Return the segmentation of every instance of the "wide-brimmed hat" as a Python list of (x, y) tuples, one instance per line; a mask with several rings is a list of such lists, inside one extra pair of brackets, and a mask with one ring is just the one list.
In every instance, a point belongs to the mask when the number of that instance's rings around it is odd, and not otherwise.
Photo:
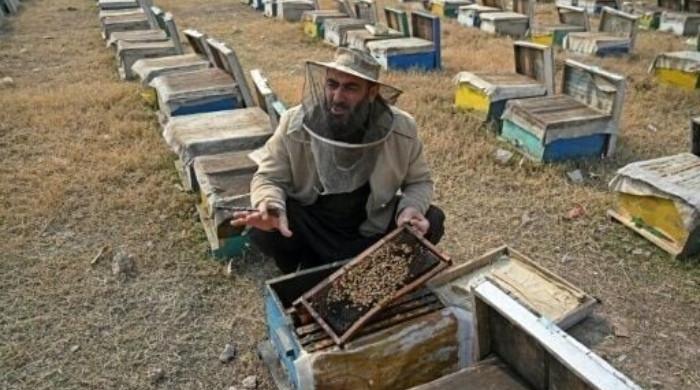
[(379, 81), (379, 77), (381, 68), (380, 64), (369, 54), (355, 49), (344, 48), (340, 48), (336, 51), (334, 60), (330, 62), (307, 61), (307, 66), (318, 66), (332, 69), (363, 79), (376, 84), (380, 86), (380, 95), (389, 102), (393, 103), (402, 91), (395, 87)]

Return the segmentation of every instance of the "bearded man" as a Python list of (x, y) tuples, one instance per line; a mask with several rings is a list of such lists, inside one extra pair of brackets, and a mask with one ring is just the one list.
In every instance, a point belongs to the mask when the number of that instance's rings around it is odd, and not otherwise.
[(417, 132), (415, 120), (411, 116), (392, 105), (401, 91), (378, 81), (380, 65), (368, 54), (348, 49), (339, 49), (333, 62), (325, 63), (310, 61), (306, 62), (306, 77), (301, 105), (291, 108), (282, 116), (279, 126), (264, 147), (260, 164), (251, 184), (251, 202), (256, 211), (234, 213), (234, 226), (250, 225), (250, 240), (265, 254), (272, 257), (280, 269), (286, 273), (356, 256), (397, 226), (408, 224), (434, 244), (443, 236), (444, 213), (430, 204), (433, 192), (433, 183)]

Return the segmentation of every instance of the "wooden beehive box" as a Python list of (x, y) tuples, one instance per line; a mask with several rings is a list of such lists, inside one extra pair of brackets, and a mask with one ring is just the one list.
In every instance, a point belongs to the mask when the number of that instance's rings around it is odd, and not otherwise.
[(151, 86), (156, 90), (159, 104), (159, 115), (162, 123), (166, 122), (171, 117), (247, 107), (254, 107), (254, 103), (242, 68), (235, 52), (227, 45), (217, 40), (210, 38), (206, 40), (210, 57), (210, 61), (214, 67), (190, 72), (164, 75), (156, 78), (151, 82)]
[(142, 59), (135, 61), (131, 68), (133, 74), (141, 80), (142, 84), (147, 85), (156, 77), (168, 74), (194, 71), (208, 68), (210, 65), (206, 43), (207, 36), (195, 30), (188, 29), (184, 31), (184, 35), (193, 51), (193, 53), (149, 59)]
[[(157, 28), (157, 22), (152, 10), (152, 0), (138, 0), (138, 5), (142, 12), (138, 13), (126, 13), (116, 14), (113, 16), (108, 16), (100, 20), (102, 27), (102, 36), (105, 40), (109, 39), (112, 32), (143, 30), (147, 30), (153, 28)], [(155, 7), (159, 12), (161, 8)]]
[(163, 135), (166, 142), (179, 157), (176, 163), (185, 190), (191, 191), (197, 189), (197, 181), (192, 166), (195, 157), (213, 155), (229, 152), (255, 149), (263, 145), (273, 133), (267, 114), (258, 107), (241, 109), (222, 111), (202, 114), (174, 117), (164, 126)]
[(472, 0), (431, 0), (430, 5), (430, 10), (434, 15), (450, 18), (457, 18), (459, 9), (462, 6), (470, 5), (475, 2)]
[(619, 130), (619, 120), (623, 107), (625, 91), (625, 80), (622, 76), (572, 60), (566, 60), (563, 74), (562, 95), (558, 95), (508, 101), (502, 119), (501, 138), (535, 161), (551, 162), (585, 158), (600, 158), (612, 155), (615, 149)]
[(337, 344), (342, 346), (368, 322), (374, 315), (402, 296), (420, 287), (429, 279), (451, 264), (450, 260), (422, 236), (409, 227), (404, 226), (396, 229), (368, 248), (339, 270), (300, 297), (294, 304), (298, 313), (310, 315), (332, 339)]
[(363, 30), (368, 21), (362, 19), (352, 18), (333, 18), (324, 20), (324, 41), (329, 44), (335, 47), (343, 47), (347, 45), (346, 34), (347, 32), (355, 30)]
[(314, 10), (318, 8), (314, 1), (304, 0), (278, 0), (277, 5), (277, 18), (291, 22), (296, 22), (300, 21), (302, 12)]
[(700, 252), (700, 157), (689, 153), (683, 153), (677, 155), (632, 163), (619, 170), (609, 186), (617, 195), (616, 208), (608, 212), (611, 216), (675, 257), (686, 257)]
[(440, 17), (421, 11), (413, 11), (410, 16), (412, 37), (387, 40), (372, 41), (367, 43), (367, 51), (387, 70), (406, 70), (413, 69), (427, 71), (441, 68), (441, 38)]
[(593, 54), (599, 56), (628, 54), (633, 51), (636, 39), (639, 16), (634, 15), (607, 7), (602, 10), (598, 32), (586, 32), (570, 33), (565, 37), (563, 47), (567, 50), (584, 54)]
[(438, 295), (445, 305), (460, 307), (473, 313), (472, 298), (472, 287), (478, 284), (486, 277), (490, 278), (503, 289), (518, 300), (532, 312), (548, 318), (562, 328), (567, 329), (584, 319), (592, 312), (596, 302), (594, 298), (564, 279), (545, 268), (521, 253), (506, 246), (502, 246), (491, 251), (480, 257), (452, 267), (434, 278), (428, 283), (428, 287)]
[(563, 41), (565, 36), (572, 32), (584, 32), (590, 30), (590, 24), (588, 16), (584, 8), (562, 5), (555, 5), (559, 23), (555, 25), (536, 26), (532, 26), (531, 39), (533, 42), (545, 45), (550, 45), (563, 46)]
[(325, 20), (337, 18), (348, 18), (347, 14), (343, 12), (335, 10), (314, 10), (312, 11), (305, 11), (302, 15), (301, 19), (304, 32), (308, 37), (322, 39), (324, 38), (324, 31), (323, 24)]
[(97, 4), (100, 10), (121, 10), (138, 8), (140, 6), (136, 0), (99, 0)]
[(406, 296), (380, 312), (350, 341), (341, 349), (309, 318), (304, 321), (293, 311), (293, 303), (304, 293), (339, 269), (345, 263), (339, 262), (283, 276), (266, 282), (264, 296), (267, 328), (269, 340), (262, 343), (259, 350), (279, 389), (329, 390), (362, 389), (402, 389), (432, 380), (469, 364), (471, 360), (471, 339), (468, 334), (460, 333), (460, 329), (467, 331), (471, 328), (471, 318), (463, 314), (462, 310), (445, 308), (433, 293), (424, 289)]
[(548, 320), (532, 313), (516, 299), (487, 279), (473, 288), (476, 345), (475, 352), (476, 364), (426, 384), (412, 388), (412, 390), (480, 390), (487, 389), (510, 390), (642, 390), (634, 382)]
[(194, 159), (193, 169), (198, 185), (201, 200), (197, 207), (201, 222), (205, 231), (211, 250), (215, 257), (227, 258), (241, 254), (248, 245), (247, 236), (242, 235), (243, 228), (234, 228), (231, 224), (235, 210), (250, 208), (250, 183), (257, 168), (257, 163), (249, 157), (251, 150), (238, 151), (212, 155), (199, 156)]
[(469, 27), (479, 28), (481, 23), (480, 15), (485, 13), (494, 12), (499, 12), (503, 9), (496, 7), (489, 6), (478, 4), (471, 4), (473, 5), (463, 6), (459, 7), (458, 14), (458, 23), (464, 26)]
[(367, 51), (367, 42), (408, 37), (410, 34), (407, 12), (405, 11), (390, 7), (385, 7), (384, 11), (386, 23), (386, 31), (376, 26), (367, 26), (362, 30), (355, 30), (347, 32), (347, 39), (348, 47), (362, 51)]
[(657, 55), (652, 64), (650, 70), (660, 82), (682, 88), (691, 90), (700, 88), (700, 52), (694, 51), (681, 51), (679, 52), (664, 53)]
[(460, 72), (455, 78), (457, 85), (455, 96), (455, 107), (464, 110), (468, 110), (484, 121), (492, 122), (500, 129), (500, 118), (508, 100), (541, 96), (554, 93), (554, 60), (552, 48), (529, 42), (517, 41), (513, 44), (514, 52), (515, 72), (509, 73), (477, 72)]
[(676, 35), (683, 36), (692, 36), (698, 33), (698, 29), (700, 28), (700, 13), (672, 12), (667, 11), (662, 13), (660, 18), (658, 31), (670, 32)]
[(600, 14), (606, 6), (607, 7), (617, 9), (621, 8), (618, 0), (578, 0), (573, 2), (575, 4), (569, 4), (572, 5), (582, 7), (585, 9), (588, 14)]

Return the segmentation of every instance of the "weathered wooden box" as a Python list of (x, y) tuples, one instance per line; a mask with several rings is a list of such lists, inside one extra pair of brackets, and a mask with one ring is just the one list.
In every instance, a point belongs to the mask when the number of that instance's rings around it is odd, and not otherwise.
[(625, 91), (625, 81), (624, 77), (572, 60), (566, 60), (563, 75), (562, 95), (508, 101), (502, 118), (503, 122), (500, 137), (530, 158), (542, 162), (550, 162), (584, 158), (599, 158), (612, 155), (616, 145)]
[(660, 82), (682, 88), (691, 90), (700, 88), (700, 52), (696, 51), (681, 51), (679, 52), (664, 53), (657, 56), (651, 65), (650, 70)]
[(258, 164), (249, 157), (251, 150), (238, 151), (212, 155), (201, 156), (194, 158), (193, 169), (198, 184), (201, 201), (197, 206), (201, 222), (205, 231), (213, 256), (220, 258), (228, 258), (239, 255), (248, 247), (248, 236), (242, 235), (244, 228), (235, 228), (230, 224), (236, 209), (250, 208), (250, 183)]
[(686, 257), (700, 252), (700, 157), (690, 153), (683, 153), (677, 155), (632, 163), (619, 170), (609, 185), (611, 190), (617, 192), (617, 204), (615, 210), (608, 211), (611, 216), (675, 257)]
[(633, 51), (636, 38), (639, 17), (628, 13), (605, 7), (602, 12), (598, 32), (581, 32), (568, 34), (564, 39), (563, 49), (575, 52), (600, 56), (624, 54), (628, 54)]
[(697, 34), (700, 27), (700, 13), (672, 12), (667, 11), (662, 13), (660, 18), (658, 31), (670, 32), (676, 35), (683, 36), (692, 36)]
[(578, 0), (572, 2), (575, 3), (570, 5), (572, 5), (584, 8), (588, 14), (600, 14), (605, 7), (616, 9), (618, 8), (618, 0)]
[(118, 63), (119, 74), (122, 80), (131, 80), (135, 76), (132, 70), (133, 64), (138, 60), (142, 59), (157, 58), (184, 54), (175, 22), (170, 12), (165, 14), (156, 16), (159, 27), (163, 28), (165, 38), (159, 40), (154, 38), (147, 40), (118, 40), (116, 46), (116, 56)]
[(142, 84), (147, 85), (156, 77), (168, 74), (189, 72), (208, 68), (210, 65), (206, 43), (207, 36), (195, 30), (188, 29), (183, 32), (194, 53), (147, 59), (140, 59), (134, 62), (131, 68), (132, 73), (141, 80)]
[(412, 37), (387, 40), (371, 41), (367, 43), (367, 50), (386, 70), (403, 70), (414, 69), (427, 71), (441, 68), (441, 34), (439, 17), (422, 11), (411, 12), (411, 27)]
[(660, 18), (664, 10), (661, 6), (650, 6), (641, 1), (632, 1), (623, 3), (622, 11), (638, 16), (639, 16), (639, 29), (654, 30), (658, 29)]
[(263, 359), (270, 368), (279, 389), (329, 390), (336, 389), (402, 389), (430, 381), (467, 365), (471, 359), (471, 316), (463, 310), (456, 308), (445, 308), (433, 293), (424, 289), (405, 297), (394, 305), (377, 314), (360, 332), (357, 337), (349, 342), (341, 349), (313, 322), (301, 322), (292, 309), (292, 303), (308, 290), (340, 268), (342, 263), (328, 265), (291, 274), (266, 282), (264, 297), (269, 341), (262, 342), (260, 349)]
[(177, 155), (180, 167), (178, 169), (182, 179), (184, 188), (189, 191), (197, 190), (197, 180), (192, 165), (196, 157), (212, 155), (243, 150), (252, 150), (262, 146), (273, 133), (267, 114), (257, 107), (221, 111), (209, 113), (174, 117), (164, 126), (163, 135), (166, 142)]
[(234, 51), (222, 42), (209, 38), (207, 42), (211, 61), (214, 67), (190, 72), (169, 74), (157, 77), (151, 82), (151, 86), (156, 90), (158, 98), (160, 120), (164, 123), (171, 117), (247, 107), (251, 107), (255, 105), (252, 99), (243, 70)]
[(476, 364), (426, 384), (411, 389), (416, 390), (478, 390), (487, 389), (510, 390), (544, 390), (548, 389), (585, 390), (642, 390), (635, 383), (566, 333), (546, 318), (532, 313), (516, 299), (487, 279), (473, 288), (476, 348), (475, 355)]
[(455, 96), (455, 107), (462, 110), (467, 110), (474, 114), (482, 120), (499, 124), (507, 101), (511, 99), (517, 99), (541, 96), (554, 93), (554, 59), (551, 47), (520, 41), (515, 41), (514, 46), (515, 72), (509, 73), (477, 72), (460, 72), (455, 78), (457, 85)]
[(315, 10), (317, 8), (315, 1), (305, 0), (277, 0), (277, 18), (291, 22), (299, 22), (302, 14), (307, 11)]
[(410, 33), (407, 14), (405, 11), (385, 6), (384, 11), (386, 23), (386, 29), (383, 29), (376, 25), (369, 28), (366, 25), (364, 30), (355, 30), (347, 32), (347, 39), (348, 47), (362, 51), (368, 51), (367, 46), (367, 42), (410, 37)]
[(457, 18), (459, 9), (462, 6), (470, 5), (475, 2), (472, 0), (431, 0), (430, 5), (430, 10), (434, 15), (450, 18)]
[(347, 13), (335, 10), (315, 10), (311, 11), (305, 11), (302, 15), (301, 19), (304, 33), (309, 37), (323, 39), (324, 37), (324, 21), (329, 19), (344, 18), (348, 17)]
[(513, 38), (520, 38), (524, 36), (528, 30), (529, 22), (528, 16), (522, 14), (511, 12), (489, 12), (481, 15), (480, 29), (485, 32), (496, 34), (509, 36)]
[(324, 36), (324, 41), (329, 44), (335, 47), (342, 47), (347, 46), (346, 33), (355, 30), (364, 30), (368, 21), (362, 19), (352, 18), (332, 18), (324, 20), (323, 24)]
[[(135, 15), (140, 14), (148, 18), (153, 21), (150, 28), (145, 30), (116, 31), (110, 34), (109, 38), (107, 39), (106, 46), (109, 47), (116, 48), (118, 42), (121, 41), (142, 42), (163, 41), (168, 40), (168, 26), (165, 22), (165, 12), (159, 7), (153, 6), (147, 9), (148, 13), (146, 14), (142, 8), (140, 13), (131, 13)], [(170, 21), (174, 27), (174, 21), (171, 14), (170, 17), (169, 15)]]
[[(122, 31), (145, 30), (157, 27), (157, 23), (151, 10), (152, 4), (152, 0), (138, 0), (137, 3), (141, 12), (132, 12), (115, 14), (112, 16), (107, 16), (100, 19), (102, 30), (102, 36), (105, 40), (109, 39), (112, 33)], [(156, 10), (160, 10), (157, 6)]]
[(458, 14), (458, 23), (464, 26), (469, 27), (479, 28), (481, 23), (481, 15), (486, 13), (495, 12), (500, 12), (501, 8), (482, 5), (480, 4), (471, 4), (473, 5), (463, 6), (459, 7)]
[(474, 311), (472, 289), (485, 278), (491, 279), (509, 294), (534, 313), (546, 317), (564, 329), (568, 329), (587, 317), (593, 310), (597, 302), (594, 298), (564, 279), (541, 266), (525, 255), (507, 246), (502, 246), (491, 251), (478, 258), (454, 266), (432, 279), (428, 284), (428, 288), (435, 292), (443, 303), (449, 306), (460, 307), (470, 312)]
[(100, 10), (117, 10), (132, 9), (140, 7), (136, 0), (99, 0), (97, 3)]
[(587, 12), (586, 14), (585, 8), (561, 5), (555, 5), (558, 17), (559, 24), (553, 25), (547, 25), (535, 28), (531, 32), (531, 39), (533, 42), (545, 45), (550, 45), (563, 46), (564, 37), (572, 32), (585, 32), (590, 30), (590, 25)]

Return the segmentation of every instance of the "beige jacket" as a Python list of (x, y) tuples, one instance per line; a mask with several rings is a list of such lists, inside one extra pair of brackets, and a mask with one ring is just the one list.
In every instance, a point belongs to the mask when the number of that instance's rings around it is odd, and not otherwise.
[[(407, 113), (392, 106), (394, 116), (393, 131), (385, 143), (369, 180), (371, 191), (366, 205), (367, 219), (360, 227), (360, 233), (365, 236), (384, 233), (392, 219), (397, 200), (399, 202), (397, 212), (411, 205), (425, 214), (431, 202), (433, 191), (433, 184), (429, 168), (424, 158), (422, 142), (418, 139), (415, 120)], [(269, 139), (264, 147), (258, 169), (252, 180), (251, 187), (251, 200), (253, 207), (257, 207), (263, 201), (268, 201), (271, 206), (284, 209), (287, 196), (305, 205), (314, 204), (319, 194), (321, 186), (311, 151), (309, 135), (302, 127), (303, 112), (300, 105), (285, 111), (273, 136)], [(400, 198), (395, 197), (400, 189)]]

